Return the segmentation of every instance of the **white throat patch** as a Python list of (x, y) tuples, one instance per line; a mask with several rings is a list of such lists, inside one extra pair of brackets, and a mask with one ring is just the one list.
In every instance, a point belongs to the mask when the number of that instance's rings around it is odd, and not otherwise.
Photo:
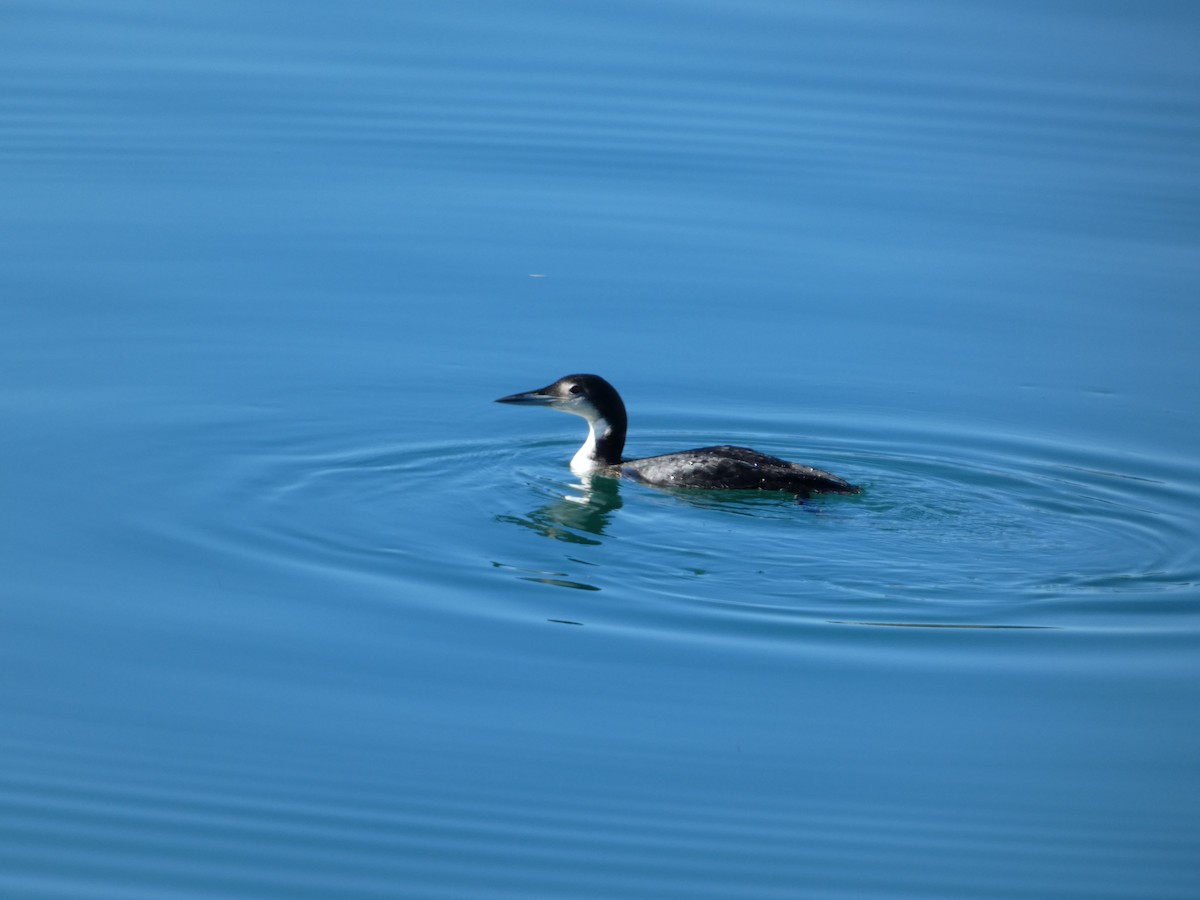
[(602, 419), (594, 421), (588, 420), (589, 433), (587, 438), (570, 462), (570, 468), (573, 473), (580, 475), (595, 471), (603, 465), (596, 457), (597, 430), (602, 434), (607, 434), (611, 429), (609, 423)]

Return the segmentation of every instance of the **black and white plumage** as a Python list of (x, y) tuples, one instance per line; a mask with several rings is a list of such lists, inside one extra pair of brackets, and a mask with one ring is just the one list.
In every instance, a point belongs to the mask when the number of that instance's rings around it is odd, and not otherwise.
[(570, 462), (574, 473), (622, 477), (662, 487), (688, 487), (712, 489), (782, 491), (804, 496), (814, 493), (860, 493), (860, 488), (829, 472), (794, 463), (747, 448), (731, 446), (715, 446), (637, 459), (626, 459), (622, 457), (627, 429), (627, 414), (621, 397), (610, 383), (596, 374), (567, 375), (544, 388), (498, 398), (496, 402), (545, 406), (583, 417), (589, 424), (589, 436)]

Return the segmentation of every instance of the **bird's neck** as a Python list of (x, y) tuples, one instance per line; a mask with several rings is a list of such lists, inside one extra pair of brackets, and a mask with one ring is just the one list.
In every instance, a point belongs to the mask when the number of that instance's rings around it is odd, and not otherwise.
[(624, 428), (605, 419), (601, 418), (588, 421), (589, 427), (588, 437), (572, 459), (570, 469), (577, 474), (583, 474), (607, 466), (615, 465), (621, 462), (625, 439)]

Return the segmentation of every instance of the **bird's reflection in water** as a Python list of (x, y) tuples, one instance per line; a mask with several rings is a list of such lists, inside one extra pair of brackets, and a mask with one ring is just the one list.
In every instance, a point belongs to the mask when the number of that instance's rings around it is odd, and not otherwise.
[(574, 486), (579, 493), (564, 496), (556, 501), (537, 508), (525, 516), (498, 515), (497, 521), (522, 526), (544, 536), (570, 543), (599, 545), (613, 513), (623, 505), (618, 481), (609, 477), (584, 477), (581, 483)]

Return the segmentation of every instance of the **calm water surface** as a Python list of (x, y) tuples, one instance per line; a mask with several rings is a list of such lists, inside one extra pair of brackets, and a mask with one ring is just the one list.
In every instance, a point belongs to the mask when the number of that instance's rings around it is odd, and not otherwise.
[[(1195, 897), (1200, 886), (1200, 366), (1200, 100), (1200, 16), (1188, 4), (793, 3), (415, 4), (9, 4), (0, 31), (0, 416), (0, 893), (14, 897)], [(730, 441), (830, 469), (865, 487), (862, 496), (810, 499), (663, 492), (632, 484), (580, 484), (565, 465), (584, 435), (581, 420), (490, 403), (573, 371), (600, 371), (630, 406), (633, 456)]]

